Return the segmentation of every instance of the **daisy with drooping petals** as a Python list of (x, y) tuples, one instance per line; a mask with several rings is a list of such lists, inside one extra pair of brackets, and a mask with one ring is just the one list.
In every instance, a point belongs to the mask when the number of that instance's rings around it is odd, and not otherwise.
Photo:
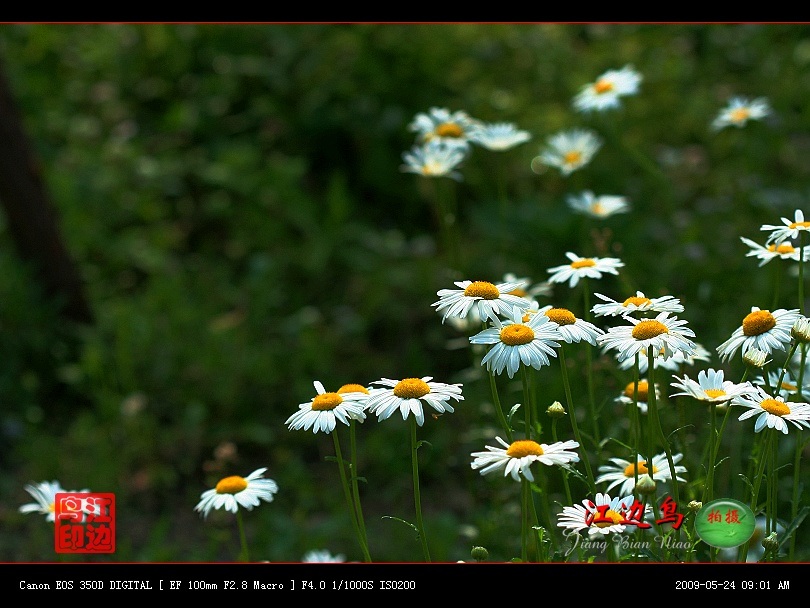
[(776, 350), (784, 351), (791, 340), (791, 330), (795, 321), (801, 316), (798, 309), (778, 309), (773, 312), (756, 307), (752, 307), (750, 313), (744, 317), (741, 326), (734, 330), (730, 338), (716, 348), (721, 360), (729, 360), (740, 348), (743, 356), (750, 349), (757, 349), (769, 355)]
[(514, 124), (502, 122), (503, 123), (481, 124), (471, 129), (469, 139), (471, 143), (477, 144), (494, 151), (503, 151), (514, 147), (531, 139), (531, 135), (526, 131), (517, 129)]
[(766, 244), (774, 244), (778, 245), (788, 239), (798, 239), (801, 233), (810, 231), (810, 221), (806, 221), (802, 209), (797, 209), (794, 213), (794, 218), (792, 222), (789, 218), (782, 217), (783, 226), (765, 224), (761, 226), (760, 230), (772, 232), (767, 239)]
[[(761, 267), (776, 258), (784, 260), (801, 261), (801, 248), (796, 248), (791, 244), (784, 241), (779, 243), (778, 245), (774, 243), (764, 246), (744, 237), (740, 237), (743, 243), (749, 246), (749, 251), (746, 253), (746, 257), (755, 257), (760, 260), (759, 265)], [(810, 248), (804, 248), (803, 261), (810, 261)]]
[(752, 392), (754, 388), (750, 381), (738, 384), (728, 380), (724, 380), (724, 371), (711, 368), (699, 371), (697, 381), (690, 379), (685, 373), (682, 379), (674, 375), (672, 377), (677, 381), (670, 384), (682, 391), (671, 394), (672, 397), (679, 396), (688, 396), (700, 401), (716, 404), (725, 403), (736, 397), (742, 396)]
[(749, 409), (738, 418), (742, 421), (749, 418), (756, 417), (754, 432), (759, 432), (766, 428), (772, 428), (784, 434), (788, 434), (789, 430), (788, 422), (800, 430), (810, 428), (810, 404), (788, 401), (781, 396), (772, 396), (760, 387), (755, 387), (755, 391), (746, 395), (738, 397), (731, 401), (731, 405), (738, 405)]
[(598, 337), (606, 332), (592, 323), (578, 318), (569, 310), (565, 308), (556, 308), (548, 305), (538, 310), (538, 314), (543, 314), (559, 325), (558, 330), (566, 343), (578, 343), (583, 340), (595, 346), (596, 346)]
[(487, 319), (497, 320), (497, 315), (509, 315), (514, 306), (525, 308), (529, 307), (531, 303), (528, 299), (512, 294), (515, 290), (523, 288), (526, 284), (523, 280), (511, 282), (504, 282), (495, 284), (485, 281), (471, 281), (467, 280), (453, 283), (461, 289), (441, 289), (436, 294), (441, 298), (430, 306), (436, 306), (438, 312), (444, 312), (443, 321), (450, 317), (465, 318), (473, 307), (477, 310), (479, 316), (485, 323)]
[(504, 447), (485, 446), (487, 451), (477, 452), (472, 452), (473, 461), (471, 465), (472, 469), (476, 470), (480, 469), (481, 475), (503, 470), (504, 477), (510, 475), (516, 481), (521, 481), (521, 476), (530, 482), (535, 480), (529, 467), (535, 462), (551, 466), (579, 462), (579, 457), (576, 452), (572, 451), (579, 447), (579, 443), (571, 440), (552, 444), (539, 444), (531, 440), (518, 440), (508, 443), (499, 437), (495, 440)]
[(464, 149), (454, 146), (445, 145), (440, 142), (430, 142), (413, 146), (409, 152), (402, 153), (404, 163), (401, 167), (401, 171), (413, 173), (427, 177), (448, 177), (458, 181), (463, 180), (460, 172), (456, 170), (465, 157)]
[(300, 429), (307, 430), (312, 427), (314, 433), (321, 431), (329, 434), (335, 429), (337, 420), (348, 426), (351, 419), (361, 420), (365, 418), (365, 404), (369, 397), (368, 392), (327, 392), (321, 382), (316, 380), (314, 384), (317, 394), (310, 402), (299, 404), (299, 410), (289, 417), (285, 423), (291, 431)]
[(232, 476), (221, 479), (214, 488), (202, 493), (200, 502), (196, 505), (195, 510), (201, 512), (205, 518), (212, 509), (223, 509), (237, 514), (240, 507), (250, 510), (261, 503), (261, 501), (272, 502), (274, 495), (278, 490), (275, 480), (262, 478), (267, 468), (256, 469), (246, 477)]
[[(635, 478), (647, 474), (655, 481), (673, 481), (673, 471), (664, 452), (653, 457), (651, 470), (646, 460), (639, 456), (639, 460), (635, 464), (630, 461), (616, 457), (608, 459), (612, 464), (599, 466), (600, 475), (596, 480), (597, 484), (609, 481), (606, 492), (618, 486), (617, 491), (618, 495), (630, 495), (635, 492)], [(678, 464), (683, 458), (683, 454), (678, 453), (672, 455), (672, 460), (675, 467), (674, 476), (678, 482), (686, 482), (684, 478), (679, 477), (679, 474), (686, 473), (686, 467)]]
[(626, 197), (614, 195), (603, 195), (597, 196), (591, 191), (585, 191), (577, 195), (569, 195), (566, 200), (569, 208), (578, 213), (597, 218), (603, 219), (615, 214), (624, 213), (629, 211), (630, 207)]
[[(760, 375), (752, 379), (752, 384), (767, 389), (769, 385), (772, 390), (776, 389), (781, 377), (781, 384), (778, 389), (778, 394), (787, 400), (790, 395), (796, 395), (799, 391), (799, 387), (798, 380), (794, 378), (789, 370), (787, 370), (769, 371), (767, 375), (768, 382), (765, 381), (765, 376)], [(807, 391), (807, 387), (802, 387), (803, 392)]]
[(647, 319), (639, 320), (627, 315), (623, 318), (631, 324), (609, 328), (607, 332), (599, 338), (599, 345), (606, 350), (616, 349), (619, 361), (634, 357), (644, 349), (649, 353), (650, 348), (655, 352), (660, 352), (660, 356), (667, 358), (680, 351), (687, 355), (695, 350), (695, 343), (688, 338), (694, 336), (694, 332), (689, 328), (683, 326), (688, 322), (670, 316), (668, 312), (661, 312), (653, 319)]
[(471, 132), (481, 124), (478, 120), (473, 118), (465, 111), (450, 112), (447, 108), (431, 107), (427, 113), (418, 113), (409, 126), (409, 130), (416, 132), (419, 142), (435, 142), (457, 147), (461, 147), (466, 150), (469, 146), (469, 139)]
[(570, 264), (562, 265), (547, 269), (551, 275), (548, 280), (552, 283), (563, 283), (568, 281), (570, 288), (575, 287), (581, 278), (589, 278), (600, 279), (603, 274), (609, 274), (618, 275), (618, 269), (625, 265), (618, 258), (601, 258), (597, 257), (589, 258), (581, 257), (571, 252), (566, 252), (566, 257), (571, 260)]
[(678, 313), (683, 312), (684, 308), (679, 300), (670, 295), (654, 298), (650, 298), (640, 291), (636, 291), (636, 295), (629, 297), (622, 302), (618, 302), (600, 293), (594, 293), (594, 295), (607, 303), (594, 305), (591, 310), (596, 316), (623, 316), (638, 312), (663, 312)]
[(558, 133), (549, 137), (546, 142), (546, 146), (532, 162), (558, 168), (563, 176), (567, 176), (573, 172), (585, 166), (602, 146), (602, 140), (593, 132), (581, 129), (572, 130)]
[[(637, 385), (632, 381), (626, 385), (622, 392), (614, 401), (627, 405), (631, 405), (635, 402), (640, 413), (646, 414), (648, 410), (649, 390), (649, 381), (640, 379)], [(656, 397), (660, 397), (660, 390), (657, 384), (655, 386), (655, 393)]]
[[(632, 522), (627, 519), (628, 510), (634, 502), (634, 496), (630, 495), (619, 498), (611, 498), (609, 494), (597, 493), (594, 500), (584, 499), (581, 505), (565, 506), (557, 516), (559, 527), (578, 532), (586, 530), (590, 536), (607, 536), (613, 533), (621, 534)], [(645, 514), (650, 511), (650, 505), (645, 505)]]
[(432, 377), (426, 376), (421, 378), (406, 378), (402, 380), (395, 380), (384, 378), (372, 383), (386, 388), (374, 391), (368, 399), (366, 407), (368, 412), (377, 415), (379, 422), (386, 419), (399, 409), (404, 421), (412, 414), (418, 425), (422, 426), (425, 419), (423, 405), (427, 405), (440, 414), (454, 411), (451, 400), (460, 401), (464, 399), (462, 395), (461, 384), (448, 384), (432, 381)]
[(585, 85), (573, 99), (573, 106), (578, 112), (602, 111), (620, 106), (620, 97), (637, 94), (642, 75), (628, 65), (620, 69), (606, 71), (593, 82)]
[(45, 481), (37, 483), (25, 485), (25, 490), (34, 498), (35, 502), (25, 504), (19, 507), (19, 512), (24, 513), (38, 513), (46, 515), (46, 521), (55, 522), (55, 498), (57, 493), (86, 493), (91, 491), (87, 489), (76, 491), (70, 491), (63, 489), (58, 481)]
[(514, 306), (509, 319), (503, 321), (497, 318), (493, 320), (492, 326), (469, 338), (472, 344), (494, 345), (483, 358), (481, 363), (490, 371), (500, 375), (505, 368), (510, 378), (514, 377), (521, 364), (537, 369), (550, 364), (549, 356), (557, 357), (555, 349), (560, 347), (558, 340), (563, 340), (558, 324), (543, 314), (528, 315), (528, 319), (524, 321), (525, 310)]
[(762, 119), (771, 113), (771, 109), (769, 104), (765, 98), (761, 97), (753, 99), (738, 96), (730, 99), (726, 107), (722, 109), (712, 123), (712, 129), (719, 130), (728, 126), (734, 126), (740, 128), (746, 125), (748, 121)]
[(523, 283), (523, 287), (519, 287), (509, 292), (510, 294), (532, 300), (534, 298), (538, 296), (551, 296), (553, 290), (550, 282), (543, 282), (532, 284), (532, 280), (528, 277), (519, 277), (513, 273), (505, 273), (503, 276), (503, 282), (508, 283)]

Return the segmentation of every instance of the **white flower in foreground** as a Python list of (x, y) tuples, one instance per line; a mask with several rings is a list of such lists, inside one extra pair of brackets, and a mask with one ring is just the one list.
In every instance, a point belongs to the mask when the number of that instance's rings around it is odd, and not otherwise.
[(769, 231), (771, 232), (766, 241), (767, 245), (772, 243), (777, 245), (788, 239), (798, 239), (801, 234), (810, 231), (810, 221), (806, 221), (802, 209), (797, 209), (794, 213), (794, 218), (792, 221), (788, 218), (782, 217), (783, 226), (765, 224), (760, 227), (761, 231)]
[(409, 152), (402, 153), (404, 163), (401, 167), (401, 171), (413, 173), (426, 177), (449, 177), (457, 181), (462, 181), (462, 175), (456, 169), (464, 159), (465, 151), (457, 146), (445, 145), (440, 142), (430, 142), (420, 145), (413, 146)]
[(515, 291), (524, 287), (526, 283), (522, 280), (512, 282), (492, 283), (485, 281), (471, 281), (467, 280), (453, 283), (460, 289), (443, 289), (436, 292), (440, 299), (430, 306), (436, 306), (438, 312), (443, 312), (443, 322), (449, 317), (465, 318), (472, 309), (477, 309), (478, 315), (483, 321), (490, 319), (496, 320), (498, 315), (509, 315), (513, 307), (528, 308), (531, 303), (528, 299), (513, 294)]
[(221, 479), (214, 488), (202, 493), (200, 502), (195, 506), (195, 511), (200, 511), (206, 518), (212, 509), (224, 509), (231, 512), (236, 513), (240, 507), (250, 510), (261, 503), (261, 501), (272, 502), (274, 495), (278, 490), (276, 482), (270, 479), (264, 479), (263, 475), (267, 468), (259, 468), (246, 477), (232, 476)]
[(745, 396), (738, 397), (731, 401), (731, 405), (736, 405), (748, 408), (738, 419), (742, 421), (749, 418), (756, 417), (754, 432), (759, 432), (766, 428), (772, 428), (785, 434), (789, 433), (789, 422), (800, 430), (810, 428), (810, 404), (786, 401), (780, 396), (773, 397), (760, 387), (756, 387), (755, 391)]
[(461, 384), (448, 384), (432, 381), (431, 375), (420, 378), (406, 378), (402, 380), (395, 380), (384, 378), (372, 383), (386, 388), (373, 391), (367, 402), (367, 411), (372, 414), (376, 414), (379, 422), (386, 419), (399, 409), (403, 420), (407, 419), (409, 415), (413, 415), (418, 425), (422, 426), (425, 419), (423, 405), (427, 405), (440, 414), (447, 412), (455, 412), (450, 400), (460, 401), (464, 399), (461, 393)]
[(690, 379), (685, 373), (682, 379), (674, 375), (672, 377), (677, 381), (670, 384), (682, 391), (671, 394), (672, 397), (679, 396), (688, 396), (700, 401), (717, 404), (725, 403), (736, 397), (745, 395), (754, 391), (753, 385), (749, 382), (739, 384), (728, 380), (724, 380), (724, 371), (711, 368), (699, 371), (697, 381)]
[(86, 489), (75, 491), (64, 490), (58, 481), (44, 481), (37, 483), (25, 485), (25, 490), (34, 498), (35, 502), (25, 504), (19, 507), (19, 512), (24, 513), (38, 513), (46, 515), (46, 521), (55, 522), (55, 497), (57, 493), (86, 493), (91, 490)]
[(762, 97), (753, 99), (738, 96), (730, 99), (727, 105), (719, 113), (712, 123), (712, 129), (719, 130), (728, 126), (734, 126), (740, 128), (746, 125), (749, 120), (758, 120), (763, 118), (771, 113), (771, 109), (766, 99)]
[[(621, 534), (634, 523), (627, 516), (629, 510), (634, 502), (634, 496), (630, 495), (620, 498), (611, 498), (609, 494), (596, 493), (595, 500), (584, 499), (581, 505), (565, 506), (557, 516), (558, 522), (557, 526), (578, 532), (586, 530), (590, 536), (607, 536), (613, 533)], [(650, 511), (650, 505), (645, 505), (645, 514)]]
[(332, 555), (328, 550), (310, 550), (302, 557), (302, 562), (307, 563), (342, 563), (346, 560), (345, 555), (341, 554)]
[[(801, 248), (796, 248), (791, 244), (784, 241), (777, 244), (772, 243), (768, 245), (764, 246), (744, 237), (740, 237), (742, 242), (750, 248), (745, 257), (755, 257), (760, 260), (759, 265), (761, 267), (776, 258), (783, 260), (791, 260), (797, 262), (801, 261)], [(810, 260), (810, 247), (805, 247), (803, 255), (804, 261)]]
[(409, 130), (416, 132), (419, 142), (433, 142), (468, 148), (470, 134), (481, 124), (479, 120), (473, 118), (465, 111), (458, 111), (450, 112), (447, 108), (431, 107), (427, 113), (418, 113), (409, 126)]
[(531, 135), (526, 131), (517, 129), (513, 123), (501, 123), (483, 124), (472, 129), (469, 138), (471, 142), (482, 146), (490, 150), (497, 151), (503, 151), (514, 147), (531, 139)]
[(518, 307), (514, 307), (509, 319), (503, 321), (497, 318), (493, 319), (492, 326), (469, 338), (472, 344), (494, 345), (483, 358), (481, 363), (496, 374), (501, 374), (505, 368), (510, 378), (514, 377), (521, 364), (537, 369), (550, 364), (549, 356), (557, 357), (555, 349), (560, 347), (558, 340), (563, 340), (558, 324), (543, 314), (528, 314)]
[(558, 133), (549, 137), (546, 142), (546, 146), (535, 159), (535, 161), (559, 169), (564, 177), (587, 165), (602, 145), (602, 140), (591, 131), (579, 129), (572, 130)]
[[(595, 483), (609, 482), (606, 488), (607, 492), (616, 487), (619, 495), (629, 495), (635, 492), (635, 478), (647, 474), (656, 482), (673, 480), (673, 471), (669, 464), (666, 453), (661, 453), (653, 457), (651, 471), (646, 459), (640, 457), (636, 463), (617, 457), (609, 459), (611, 465), (603, 465), (599, 467), (599, 475)], [(671, 455), (674, 466), (674, 475), (679, 482), (687, 481), (677, 475), (686, 472), (686, 467), (678, 464), (683, 458), (683, 454), (679, 453)]]
[(624, 213), (630, 211), (630, 206), (625, 196), (609, 195), (603, 195), (597, 196), (591, 191), (584, 191), (577, 195), (569, 195), (566, 200), (568, 207), (578, 213), (597, 218), (603, 219), (615, 214)]
[(688, 337), (694, 337), (694, 333), (691, 329), (683, 326), (688, 322), (674, 317), (670, 317), (668, 312), (661, 312), (653, 319), (647, 319), (639, 320), (629, 316), (623, 318), (631, 324), (611, 328), (599, 338), (599, 345), (608, 350), (613, 349), (617, 350), (617, 358), (621, 361), (633, 357), (643, 349), (647, 351), (660, 352), (660, 356), (666, 358), (672, 356), (679, 351), (685, 354), (691, 354), (695, 349), (695, 344)]
[(600, 293), (593, 293), (596, 297), (606, 302), (605, 304), (595, 304), (591, 310), (596, 316), (624, 316), (638, 312), (663, 312), (678, 313), (683, 312), (684, 308), (679, 300), (670, 295), (663, 296), (656, 298), (650, 298), (640, 291), (636, 291), (636, 295), (627, 298), (622, 302), (618, 302)]
[(578, 343), (583, 340), (595, 346), (596, 346), (598, 337), (606, 332), (592, 323), (578, 318), (569, 310), (565, 308), (556, 308), (548, 305), (537, 310), (537, 314), (543, 314), (559, 325), (558, 330), (566, 343)]
[(299, 405), (299, 410), (289, 417), (285, 423), (291, 431), (300, 429), (307, 430), (312, 427), (314, 433), (321, 431), (330, 433), (335, 429), (337, 421), (349, 425), (351, 419), (361, 420), (365, 418), (364, 408), (369, 396), (368, 391), (344, 392), (327, 392), (320, 381), (313, 382), (317, 395), (308, 402)]
[(620, 97), (637, 94), (642, 78), (641, 74), (628, 65), (618, 70), (607, 70), (593, 82), (584, 86), (574, 98), (573, 103), (574, 109), (580, 112), (601, 111), (620, 106)]
[(572, 261), (568, 264), (552, 267), (547, 270), (551, 275), (548, 280), (552, 283), (563, 283), (568, 281), (569, 287), (574, 288), (581, 278), (587, 278), (600, 279), (603, 274), (609, 274), (618, 275), (618, 269), (625, 265), (618, 258), (581, 257), (571, 252), (566, 252), (566, 257)]
[(482, 475), (503, 470), (504, 477), (510, 475), (516, 481), (520, 481), (521, 476), (530, 482), (534, 480), (530, 467), (535, 461), (547, 465), (563, 465), (579, 461), (579, 457), (574, 450), (580, 446), (576, 441), (567, 441), (550, 444), (539, 444), (531, 440), (516, 440), (510, 444), (499, 437), (495, 439), (504, 447), (485, 446), (487, 451), (475, 452), (471, 454), (474, 460), (471, 465), (472, 469), (479, 469)]
[(771, 354), (776, 350), (784, 351), (791, 340), (791, 330), (794, 323), (800, 316), (799, 309), (778, 309), (773, 312), (756, 307), (752, 307), (750, 313), (744, 317), (741, 326), (734, 330), (730, 338), (716, 348), (721, 360), (729, 360), (740, 348), (744, 357), (748, 350), (757, 349), (767, 354)]

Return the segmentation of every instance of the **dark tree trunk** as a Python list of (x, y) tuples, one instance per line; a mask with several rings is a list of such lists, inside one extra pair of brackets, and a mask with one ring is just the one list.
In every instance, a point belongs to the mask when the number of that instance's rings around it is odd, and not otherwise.
[(79, 273), (60, 235), (56, 210), (52, 207), (42, 178), (41, 167), (26, 136), (20, 112), (15, 103), (6, 74), (0, 61), (0, 141), (2, 145), (0, 156), (0, 205), (6, 213), (9, 230), (21, 258), (31, 264), (43, 284), (45, 294), (63, 301), (61, 312), (66, 318), (83, 323), (92, 323), (93, 315), (85, 296)]

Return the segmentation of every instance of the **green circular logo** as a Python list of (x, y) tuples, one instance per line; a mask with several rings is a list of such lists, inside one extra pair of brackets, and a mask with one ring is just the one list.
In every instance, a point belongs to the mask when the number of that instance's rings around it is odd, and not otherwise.
[(732, 548), (742, 545), (752, 537), (755, 530), (756, 523), (755, 516), (751, 508), (739, 501), (731, 499), (718, 499), (705, 504), (696, 514), (695, 529), (700, 538), (709, 545), (718, 548)]

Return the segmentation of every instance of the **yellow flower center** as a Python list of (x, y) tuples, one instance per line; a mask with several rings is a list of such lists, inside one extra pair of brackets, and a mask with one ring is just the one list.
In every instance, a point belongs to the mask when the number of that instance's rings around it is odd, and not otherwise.
[(507, 293), (519, 297), (523, 297), (525, 298), (528, 294), (524, 289), (520, 288), (517, 288)]
[(325, 411), (332, 410), (340, 404), (344, 400), (338, 393), (332, 392), (328, 392), (326, 393), (317, 395), (313, 400), (311, 409), (315, 411)]
[(495, 285), (489, 282), (483, 281), (475, 281), (465, 288), (464, 295), (468, 297), (477, 297), (488, 300), (492, 300), (497, 299), (500, 295), (500, 293)]
[(592, 267), (596, 265), (596, 263), (593, 259), (588, 258), (584, 259), (575, 261), (570, 264), (571, 268), (576, 269), (587, 267)]
[(431, 392), (429, 385), (424, 381), (418, 378), (406, 378), (397, 383), (393, 390), (393, 394), (398, 397), (406, 399), (417, 399)]
[(635, 325), (631, 333), (632, 337), (638, 340), (645, 340), (653, 338), (665, 333), (669, 333), (667, 327), (662, 323), (656, 320), (644, 320)]
[(788, 391), (795, 391), (799, 388), (797, 386), (783, 381), (781, 385), (781, 388)]
[(55, 502), (53, 502), (48, 505), (48, 511), (51, 512), (55, 512)]
[(601, 79), (594, 83), (593, 88), (595, 93), (599, 95), (607, 93), (613, 90), (614, 86), (612, 82), (606, 79)]
[(768, 310), (760, 310), (749, 313), (743, 320), (742, 327), (744, 335), (748, 336), (759, 335), (764, 333), (775, 327), (776, 321), (773, 315)]
[[(594, 523), (597, 527), (601, 528), (608, 527), (612, 525), (618, 524), (625, 520), (624, 516), (617, 512), (610, 509), (605, 512), (604, 516), (598, 515), (600, 521)], [(604, 519), (609, 521), (601, 521)]]
[(527, 344), (534, 340), (535, 335), (532, 329), (526, 325), (518, 324), (511, 324), (502, 328), (500, 332), (500, 341), (507, 345), (512, 346)]
[(444, 170), (443, 166), (437, 162), (430, 162), (423, 165), (422, 170), (422, 174), (426, 176), (430, 176), (442, 174)]
[(573, 150), (575, 151), (570, 151), (565, 154), (563, 158), (565, 164), (574, 164), (580, 161), (582, 157), (582, 153), (579, 151)]
[(346, 384), (340, 387), (337, 392), (340, 393), (359, 392), (367, 394), (369, 393), (368, 389), (362, 385), (350, 383), (351, 384)]
[(215, 489), (218, 494), (235, 494), (245, 490), (248, 486), (248, 482), (243, 477), (237, 476), (231, 476), (222, 479), (218, 482)]
[[(638, 383), (637, 392), (637, 397), (638, 401), (646, 402), (648, 399), (648, 381), (644, 380), (640, 380)], [(627, 384), (624, 391), (624, 395), (629, 398), (632, 399), (634, 395), (634, 387), (635, 383), (631, 382), (632, 383)]]
[(539, 456), (544, 454), (542, 447), (537, 443), (531, 440), (517, 440), (512, 443), (506, 451), (507, 455), (513, 458), (520, 458), (525, 456), (534, 455)]
[(731, 121), (736, 122), (742, 122), (749, 118), (750, 114), (750, 110), (747, 108), (737, 108), (730, 113), (729, 117)]
[(789, 228), (793, 229), (798, 228), (810, 228), (810, 221), (805, 221), (801, 222), (794, 222), (789, 225)]
[[(624, 470), (624, 476), (630, 478), (634, 478), (635, 476), (636, 468), (638, 471), (638, 475), (649, 474), (650, 472), (648, 469), (646, 461), (639, 461), (637, 465), (629, 464)], [(659, 471), (653, 464), (652, 469), (652, 475)]]
[(708, 397), (713, 398), (724, 396), (727, 394), (725, 390), (721, 389), (705, 389), (704, 392)]
[(447, 138), (458, 138), (462, 137), (464, 133), (462, 128), (458, 124), (454, 123), (444, 123), (439, 125), (435, 128), (435, 132), (437, 136)]
[(577, 321), (575, 315), (567, 309), (563, 308), (552, 308), (543, 313), (548, 317), (559, 325), (568, 325), (573, 324)]
[(599, 202), (595, 202), (591, 204), (591, 211), (596, 215), (602, 215), (604, 212), (604, 205)]
[(774, 415), (781, 416), (779, 417), (790, 414), (790, 408), (785, 403), (785, 402), (774, 399), (765, 399), (760, 403), (760, 407), (767, 412)]
[(781, 254), (791, 254), (796, 251), (794, 247), (790, 244), (784, 242), (777, 245), (772, 244), (767, 247), (770, 252), (775, 252)]
[(646, 297), (632, 296), (626, 299), (623, 303), (624, 306), (632, 305), (641, 306), (646, 304), (650, 304), (652, 303), (650, 299)]

